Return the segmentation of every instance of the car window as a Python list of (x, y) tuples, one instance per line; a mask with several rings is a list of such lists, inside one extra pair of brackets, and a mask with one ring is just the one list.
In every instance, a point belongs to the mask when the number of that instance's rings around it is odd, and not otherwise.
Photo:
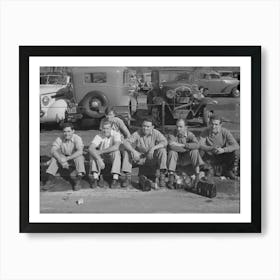
[(94, 72), (92, 73), (85, 73), (84, 76), (84, 82), (87, 83), (106, 83), (107, 81), (107, 76), (106, 72)]
[(218, 79), (221, 77), (219, 75), (215, 74), (210, 74), (210, 79)]
[(66, 76), (60, 75), (44, 75), (40, 76), (40, 83), (41, 85), (52, 84), (65, 85), (67, 83), (67, 79)]

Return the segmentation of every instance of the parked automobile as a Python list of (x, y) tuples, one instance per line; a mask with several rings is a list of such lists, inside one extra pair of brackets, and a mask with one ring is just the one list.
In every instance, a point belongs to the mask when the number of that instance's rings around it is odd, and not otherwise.
[(133, 95), (135, 88), (131, 87), (131, 82), (129, 76), (129, 70), (125, 67), (72, 67), (73, 90), (75, 99), (79, 106), (79, 112), (83, 114), (83, 118), (100, 120), (104, 116), (105, 108), (113, 106), (117, 114), (128, 122), (130, 121), (130, 117), (136, 109), (133, 105), (135, 101)]
[[(174, 123), (178, 119), (182, 118), (187, 120), (191, 120), (195, 118), (200, 118), (203, 125), (208, 125), (210, 116), (214, 112), (208, 108), (208, 105), (212, 105), (217, 103), (217, 101), (210, 98), (204, 98), (204, 97), (198, 87), (198, 85), (192, 82), (193, 77), (191, 72), (183, 71), (172, 71), (170, 76), (172, 80), (166, 78), (170, 73), (166, 73), (166, 71), (163, 71), (157, 74), (157, 70), (154, 70), (152, 76), (157, 78), (154, 79), (164, 81), (156, 88), (159, 90), (150, 92), (153, 94), (152, 99), (149, 96), (148, 100), (152, 100), (153, 106), (157, 106), (159, 113), (162, 113), (162, 105), (164, 101), (165, 107), (164, 112), (165, 116), (160, 115), (166, 123)], [(165, 79), (165, 80), (160, 79), (159, 76), (165, 76)], [(156, 80), (152, 82), (156, 85)]]
[(223, 78), (220, 73), (213, 71), (209, 72), (204, 72), (200, 73), (200, 78), (196, 81), (198, 85), (198, 86), (203, 88), (203, 93), (206, 97), (209, 94), (220, 94), (227, 95), (235, 97), (239, 97), (240, 96), (240, 92), (239, 88), (240, 82), (238, 79), (232, 78)]
[(47, 124), (55, 123), (59, 123), (70, 117), (72, 113), (76, 113), (76, 110), (72, 111), (75, 106), (73, 99), (73, 94), (70, 80), (70, 76), (62, 73), (51, 72), (49, 73), (44, 73), (40, 74), (40, 123), (49, 123)]

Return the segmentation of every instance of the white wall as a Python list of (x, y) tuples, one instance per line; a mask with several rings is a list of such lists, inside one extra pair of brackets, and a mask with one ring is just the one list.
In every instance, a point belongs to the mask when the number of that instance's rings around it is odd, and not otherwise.
[[(279, 262), (280, 219), (279, 214), (279, 133), (279, 35), (279, 1), (274, 0), (244, 1), (126, 1), (120, 2), (112, 1), (8, 1), (2, 0), (0, 4), (1, 72), (1, 100), (0, 119), (1, 123), (0, 226), (0, 279), (176, 279), (280, 279)], [(263, 207), (263, 234), (181, 234), (175, 235), (129, 234), (19, 234), (18, 139), (18, 45), (102, 45), (262, 45), (262, 105), (263, 189), (262, 193)]]

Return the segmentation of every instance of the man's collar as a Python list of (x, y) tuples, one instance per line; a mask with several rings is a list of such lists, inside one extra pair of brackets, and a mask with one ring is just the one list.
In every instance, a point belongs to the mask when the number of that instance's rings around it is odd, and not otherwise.
[(141, 130), (141, 135), (144, 136), (151, 136), (153, 133), (154, 129), (152, 129), (150, 134), (146, 135), (144, 133), (142, 129)]
[(187, 137), (188, 135), (188, 130), (185, 130), (183, 134), (179, 134), (178, 130), (176, 134), (176, 135), (182, 137)]
[(63, 142), (68, 142), (69, 141), (74, 142), (74, 133), (71, 138), (72, 139), (67, 140), (67, 139), (63, 137)]

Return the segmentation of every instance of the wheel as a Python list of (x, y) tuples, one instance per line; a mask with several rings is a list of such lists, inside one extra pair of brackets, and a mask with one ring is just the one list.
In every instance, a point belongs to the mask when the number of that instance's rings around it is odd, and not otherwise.
[(209, 90), (206, 88), (203, 89), (203, 94), (205, 97), (209, 95)]
[(236, 87), (232, 89), (231, 93), (233, 97), (240, 97), (240, 92), (237, 87)]
[(210, 117), (210, 112), (204, 108), (203, 111), (203, 124), (204, 126), (208, 126), (209, 125)]
[[(104, 115), (105, 108), (107, 107), (109, 103), (107, 97), (101, 92), (92, 92), (87, 94), (81, 103), (82, 109), (83, 107), (83, 112), (87, 117), (94, 118), (102, 118)], [(103, 109), (101, 113), (100, 111), (101, 107)]]

